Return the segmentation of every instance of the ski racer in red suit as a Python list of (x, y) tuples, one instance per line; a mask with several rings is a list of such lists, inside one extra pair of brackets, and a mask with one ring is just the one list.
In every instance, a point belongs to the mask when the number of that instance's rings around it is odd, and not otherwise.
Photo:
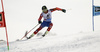
[[(61, 11), (65, 13), (67, 11), (64, 9), (58, 8), (58, 7), (51, 9), (48, 10), (46, 6), (43, 6), (42, 9), (42, 14), (41, 12), (40, 16), (38, 20), (38, 23), (41, 24), (39, 28), (35, 31), (33, 33), (28, 39), (29, 39), (38, 33), (42, 28), (47, 27), (48, 27), (47, 31), (42, 35), (44, 37), (51, 29), (53, 25), (52, 21), (51, 23), (52, 17), (51, 15), (53, 14), (51, 13), (57, 10)], [(42, 23), (41, 19), (44, 18), (43, 22)]]

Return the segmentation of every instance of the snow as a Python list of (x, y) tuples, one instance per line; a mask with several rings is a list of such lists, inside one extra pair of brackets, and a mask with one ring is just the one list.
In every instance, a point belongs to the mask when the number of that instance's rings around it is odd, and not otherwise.
[(54, 34), (50, 32), (46, 37), (40, 39), (40, 38), (36, 36), (31, 39), (27, 40), (25, 39), (21, 41), (18, 41), (10, 42), (10, 49), (11, 50), (7, 51), (6, 46), (6, 44), (0, 44), (0, 52), (100, 52), (99, 48), (100, 50), (100, 31), (95, 31), (97, 32), (84, 32), (86, 33), (83, 32), (75, 34), (65, 35), (61, 36), (63, 35)]

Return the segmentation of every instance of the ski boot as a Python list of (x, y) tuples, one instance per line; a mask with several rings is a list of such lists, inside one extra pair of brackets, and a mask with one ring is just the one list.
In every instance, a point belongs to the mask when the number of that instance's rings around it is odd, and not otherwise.
[(34, 33), (27, 38), (28, 39), (32, 38), (35, 34)]
[(47, 36), (47, 33), (50, 31), (46, 31), (42, 36), (43, 38), (46, 34)]

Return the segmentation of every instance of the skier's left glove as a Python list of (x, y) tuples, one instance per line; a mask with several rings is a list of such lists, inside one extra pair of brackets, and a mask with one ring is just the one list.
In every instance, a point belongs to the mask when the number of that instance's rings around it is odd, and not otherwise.
[(64, 9), (62, 9), (62, 12), (66, 13), (66, 10)]

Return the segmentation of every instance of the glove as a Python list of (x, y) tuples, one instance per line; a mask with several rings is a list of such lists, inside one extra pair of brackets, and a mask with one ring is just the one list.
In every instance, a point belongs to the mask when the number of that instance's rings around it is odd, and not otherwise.
[(38, 21), (39, 24), (43, 23), (41, 22), (43, 21)]
[(64, 9), (62, 9), (62, 12), (66, 13), (66, 10)]

